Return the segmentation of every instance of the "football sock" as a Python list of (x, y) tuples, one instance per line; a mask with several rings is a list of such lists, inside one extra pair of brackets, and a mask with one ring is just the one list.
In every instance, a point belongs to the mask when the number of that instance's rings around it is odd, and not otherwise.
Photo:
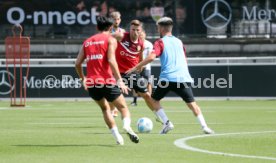
[(113, 136), (117, 141), (118, 135), (120, 135), (117, 127), (118, 126), (116, 126), (110, 129)]
[(131, 125), (131, 121), (130, 117), (126, 117), (124, 118), (123, 119), (123, 128), (129, 128)]
[(156, 112), (155, 112), (158, 118), (159, 116), (161, 118), (163, 123), (166, 123), (168, 120), (168, 118), (166, 114), (165, 113), (163, 108), (161, 108)]
[(197, 117), (198, 120), (202, 128), (207, 127), (207, 125), (203, 116), (203, 114), (199, 114)]
[(137, 97), (133, 97), (133, 103), (137, 103)]

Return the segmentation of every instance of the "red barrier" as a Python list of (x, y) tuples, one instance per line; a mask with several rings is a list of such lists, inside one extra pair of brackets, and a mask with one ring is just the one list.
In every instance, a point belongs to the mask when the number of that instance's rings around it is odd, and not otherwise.
[(28, 79), (30, 59), (30, 38), (28, 37), (22, 37), (22, 33), (23, 29), (20, 25), (14, 25), (12, 28), (13, 35), (12, 37), (8, 37), (5, 39), (6, 61), (6, 67), (8, 72), (8, 79), (12, 89), (10, 94), (11, 102), (11, 106), (25, 106), (26, 102), (26, 79)]

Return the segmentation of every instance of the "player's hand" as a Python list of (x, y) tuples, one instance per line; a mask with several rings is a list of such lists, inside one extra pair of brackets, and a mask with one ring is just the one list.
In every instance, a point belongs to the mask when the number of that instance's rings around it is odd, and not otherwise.
[(117, 83), (118, 86), (121, 90), (123, 94), (127, 94), (128, 96), (128, 91), (131, 91), (131, 89), (127, 87), (123, 81), (122, 80), (118, 80)]
[(137, 71), (138, 70), (136, 66), (126, 71), (126, 74), (130, 74)]
[(141, 73), (145, 67), (140, 67), (142, 68), (137, 68), (136, 72), (137, 71), (139, 73)]
[(87, 82), (87, 78), (85, 76), (82, 81), (83, 86), (86, 91), (88, 91), (88, 88), (86, 82)]

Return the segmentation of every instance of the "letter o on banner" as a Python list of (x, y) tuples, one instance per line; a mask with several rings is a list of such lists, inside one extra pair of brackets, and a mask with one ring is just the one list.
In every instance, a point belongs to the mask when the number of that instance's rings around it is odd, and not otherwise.
[[(7, 19), (9, 23), (14, 24), (20, 24), (24, 21), (25, 15), (24, 10), (18, 7), (13, 7), (9, 9), (7, 13)], [(18, 13), (19, 15), (19, 17), (17, 19), (13, 17), (14, 13)]]

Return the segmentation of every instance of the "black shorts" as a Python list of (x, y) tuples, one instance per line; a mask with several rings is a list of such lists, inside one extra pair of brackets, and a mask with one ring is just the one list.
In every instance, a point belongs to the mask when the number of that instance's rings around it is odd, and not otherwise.
[(108, 102), (112, 102), (118, 98), (121, 94), (121, 92), (120, 88), (116, 85), (96, 85), (93, 87), (88, 88), (89, 96), (96, 101), (98, 101), (102, 99), (103, 98), (105, 98)]
[(130, 88), (136, 90), (134, 91), (139, 92), (144, 93), (148, 91), (147, 88), (148, 83), (147, 82), (140, 74), (134, 73), (132, 73), (127, 75), (125, 74), (121, 74), (122, 77), (125, 84), (126, 85)]
[[(174, 92), (183, 99), (186, 103), (190, 103), (195, 101), (194, 98), (190, 83), (184, 83), (170, 82), (163, 81), (159, 82), (156, 89), (152, 95), (152, 98), (157, 101), (160, 101), (169, 91), (173, 91)], [(166, 83), (168, 83), (167, 87), (166, 84)]]
[(144, 70), (140, 73), (142, 77), (146, 79), (147, 81), (147, 82), (151, 83), (151, 70), (142, 69)]

